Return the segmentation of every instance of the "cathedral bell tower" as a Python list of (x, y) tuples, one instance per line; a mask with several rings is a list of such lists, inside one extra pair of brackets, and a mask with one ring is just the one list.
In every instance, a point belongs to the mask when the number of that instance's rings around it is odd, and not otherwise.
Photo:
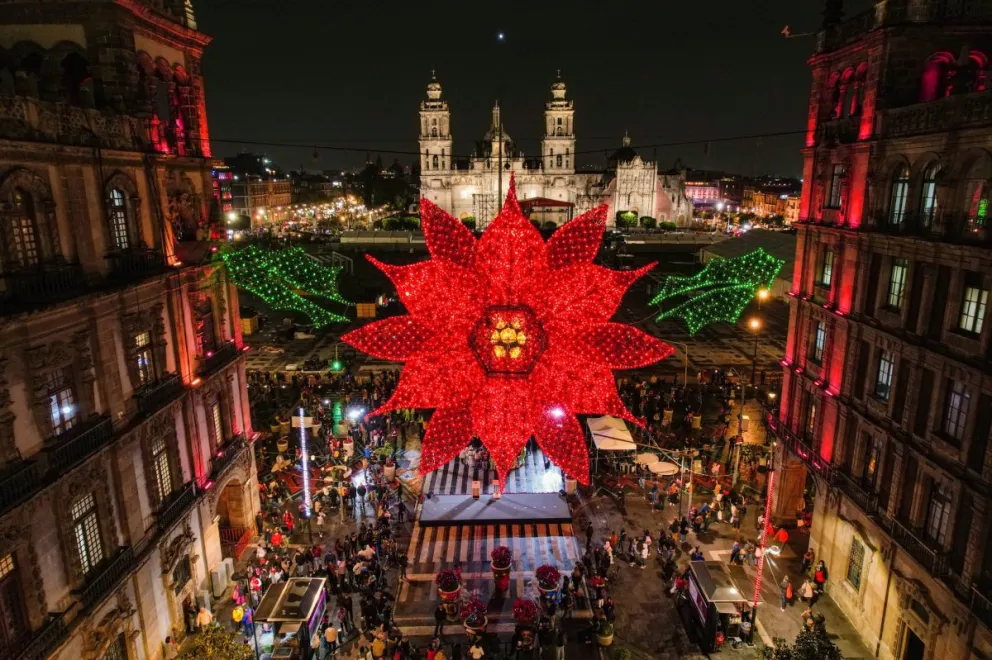
[(427, 99), (421, 102), (420, 111), (421, 130), (419, 138), (420, 160), (422, 176), (432, 172), (448, 172), (451, 168), (452, 139), (450, 132), (450, 114), (446, 101), (441, 100), (441, 85), (436, 79), (432, 70), (432, 80), (427, 86)]
[(541, 146), (544, 170), (549, 173), (572, 174), (575, 169), (574, 159), (575, 147), (573, 102), (566, 99), (566, 87), (559, 73), (551, 88), (552, 100), (546, 102), (545, 119), (545, 131)]

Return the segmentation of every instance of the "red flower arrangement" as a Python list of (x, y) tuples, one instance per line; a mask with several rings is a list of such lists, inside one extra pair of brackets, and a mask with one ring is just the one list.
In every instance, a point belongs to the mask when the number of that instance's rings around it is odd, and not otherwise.
[(547, 589), (552, 589), (558, 586), (561, 579), (561, 575), (558, 569), (554, 566), (546, 564), (538, 567), (535, 571), (535, 577), (542, 588)]
[(613, 370), (638, 368), (657, 362), (674, 352), (671, 346), (626, 324), (610, 322), (628, 288), (654, 265), (631, 271), (616, 271), (594, 264), (605, 227), (606, 205), (566, 222), (546, 242), (519, 208), (512, 176), (505, 205), (478, 240), (460, 221), (425, 199), (421, 200), (423, 234), (432, 259), (399, 267), (369, 259), (394, 282), (399, 296), (409, 313), (370, 323), (345, 335), (343, 340), (366, 354), (405, 364), (393, 397), (367, 416), (381, 415), (402, 408), (435, 409), (423, 440), (420, 473), (427, 474), (452, 459), (476, 436), (489, 451), (501, 483), (530, 437), (534, 437), (546, 456), (581, 484), (589, 484), (589, 455), (577, 414), (609, 414), (643, 425), (623, 404), (617, 393)]
[(461, 607), (460, 615), (464, 623), (473, 628), (478, 628), (483, 624), (488, 610), (488, 605), (480, 599), (474, 598)]
[(446, 569), (439, 572), (434, 579), (439, 591), (450, 592), (457, 590), (460, 586), (460, 582), (457, 572), (451, 569)]
[(491, 559), (493, 567), (503, 568), (508, 567), (512, 562), (512, 552), (510, 548), (506, 546), (497, 546), (491, 553)]
[(536, 620), (538, 613), (537, 605), (532, 601), (523, 599), (516, 599), (513, 604), (512, 609), (512, 616), (517, 623), (526, 624), (531, 624)]

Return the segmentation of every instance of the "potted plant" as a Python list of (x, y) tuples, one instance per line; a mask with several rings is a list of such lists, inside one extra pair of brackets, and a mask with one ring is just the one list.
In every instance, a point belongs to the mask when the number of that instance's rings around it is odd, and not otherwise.
[(599, 645), (604, 647), (612, 644), (614, 633), (614, 628), (613, 624), (603, 619), (597, 631), (597, 641)]
[(512, 615), (515, 622), (522, 626), (532, 626), (538, 615), (538, 610), (536, 605), (532, 600), (522, 599), (516, 599), (512, 606)]
[(535, 578), (537, 582), (538, 589), (541, 593), (543, 598), (552, 599), (556, 597), (561, 581), (561, 575), (558, 569), (551, 565), (546, 564), (538, 567), (535, 571)]
[(287, 436), (282, 436), (277, 441), (277, 449), (279, 453), (285, 453), (288, 449), (289, 445), (289, 441)]
[(486, 603), (477, 598), (473, 598), (462, 606), (460, 614), (467, 634), (470, 639), (485, 633), (486, 628), (488, 624), (487, 611), (488, 607)]
[(613, 660), (632, 660), (632, 655), (629, 649), (623, 648), (617, 650), (613, 657)]
[(383, 470), (384, 476), (387, 481), (391, 481), (395, 478), (396, 468), (396, 463), (392, 457), (388, 457), (385, 462)]
[(439, 596), (450, 621), (457, 621), (459, 612), (458, 609), (458, 602), (461, 590), (461, 584), (457, 572), (451, 569), (446, 569), (441, 571), (436, 575), (435, 580)]
[(496, 589), (500, 591), (506, 591), (509, 586), (509, 577), (512, 564), (512, 550), (506, 546), (497, 546), (491, 553), (491, 568), (495, 583)]

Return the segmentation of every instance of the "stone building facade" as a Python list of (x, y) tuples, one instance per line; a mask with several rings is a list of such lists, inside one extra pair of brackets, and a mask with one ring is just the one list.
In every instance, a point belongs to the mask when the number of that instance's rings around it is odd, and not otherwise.
[(987, 88), (988, 55), (992, 53), (992, 5), (924, 0), (876, 0), (870, 11), (843, 20), (840, 0), (828, 0), (814, 55), (804, 162), (804, 178), (780, 412), (771, 422), (780, 440), (776, 462), (779, 485), (772, 515), (779, 521), (794, 520), (805, 488), (815, 502), (810, 544), (829, 569), (828, 591), (881, 659), (992, 658), (992, 535), (990, 426), (992, 421), (992, 324), (987, 304), (992, 282), (992, 234), (985, 215), (992, 177), (992, 89)]
[(511, 172), (515, 178), (518, 196), (524, 209), (539, 210), (541, 219), (560, 225), (576, 215), (603, 204), (608, 205), (608, 224), (612, 225), (617, 212), (626, 211), (685, 226), (692, 222), (692, 204), (685, 194), (685, 171), (659, 172), (656, 163), (645, 160), (630, 147), (630, 137), (624, 136), (621, 147), (608, 158), (608, 167), (602, 171), (576, 171), (576, 142), (573, 101), (566, 98), (566, 85), (559, 77), (551, 87), (552, 97), (545, 105), (541, 157), (527, 159), (503, 128), (498, 101), (492, 108), (492, 124), (469, 158), (454, 155), (448, 103), (441, 98), (441, 84), (434, 78), (427, 86), (427, 99), (420, 103), (420, 195), (460, 218), (474, 217), (481, 228), (497, 214), (502, 204), (500, 192), (505, 195)]
[(200, 58), (209, 38), (196, 31), (191, 5), (183, 0), (48, 2), (11, 1), (0, 4), (0, 299), (0, 657), (75, 660), (161, 659), (165, 636), (184, 637), (183, 603), (208, 606), (227, 575), (224, 556), (252, 523), (258, 504), (236, 288), (210, 259), (210, 225), (211, 177)]

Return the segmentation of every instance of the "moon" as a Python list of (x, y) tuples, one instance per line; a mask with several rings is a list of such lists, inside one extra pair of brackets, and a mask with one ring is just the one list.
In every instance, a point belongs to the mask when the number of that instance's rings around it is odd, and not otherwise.
[(499, 32), (497, 35), (497, 39), (501, 41), (503, 41), (505, 37), (504, 33), (503, 32)]

